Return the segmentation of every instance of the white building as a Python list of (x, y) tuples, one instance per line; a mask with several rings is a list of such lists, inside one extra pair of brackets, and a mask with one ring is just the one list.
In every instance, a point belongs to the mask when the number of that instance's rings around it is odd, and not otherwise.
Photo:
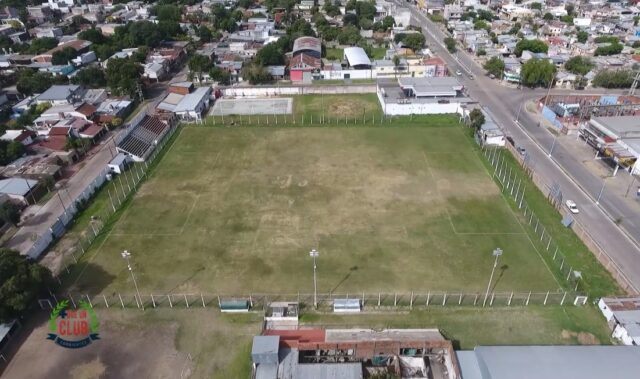
[(598, 304), (601, 311), (607, 320), (613, 331), (612, 337), (617, 339), (626, 345), (640, 345), (640, 296), (633, 298), (601, 298)]
[(173, 112), (178, 117), (185, 120), (190, 120), (201, 121), (203, 113), (209, 108), (212, 90), (211, 87), (200, 87), (193, 92), (184, 96), (180, 102), (176, 106)]

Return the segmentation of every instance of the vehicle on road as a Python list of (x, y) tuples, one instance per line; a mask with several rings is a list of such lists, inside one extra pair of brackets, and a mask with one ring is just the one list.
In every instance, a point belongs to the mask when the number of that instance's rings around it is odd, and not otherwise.
[(457, 70), (456, 73), (457, 76), (461, 76), (462, 74), (463, 73), (459, 70)]
[(438, 104), (449, 104), (450, 102), (449, 100), (445, 99), (439, 99), (438, 102)]
[(576, 214), (580, 213), (576, 203), (575, 202), (571, 200), (567, 200), (565, 203), (565, 204), (571, 213)]
[(521, 156), (525, 156), (526, 154), (526, 149), (520, 146), (519, 145), (516, 149)]
[(514, 139), (511, 136), (507, 136), (506, 139), (512, 146), (516, 146), (515, 145)]

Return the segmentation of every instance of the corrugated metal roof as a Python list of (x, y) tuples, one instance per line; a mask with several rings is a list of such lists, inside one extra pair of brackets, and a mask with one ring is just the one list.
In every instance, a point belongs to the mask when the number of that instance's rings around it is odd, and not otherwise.
[(8, 335), (11, 329), (16, 322), (15, 320), (7, 323), (0, 324), (0, 342)]
[(14, 195), (25, 196), (32, 189), (38, 184), (38, 181), (29, 179), (13, 177), (8, 179), (0, 180), (0, 192), (5, 194)]
[(36, 98), (37, 100), (42, 101), (65, 100), (72, 94), (81, 86), (77, 85), (52, 85), (52, 86)]
[(344, 55), (348, 62), (350, 66), (365, 65), (371, 65), (371, 62), (365, 51), (360, 47), (349, 47), (344, 49)]
[(201, 101), (210, 95), (211, 91), (211, 87), (200, 87), (194, 91), (194, 92), (184, 96), (184, 98), (177, 105), (173, 112), (193, 111)]
[[(640, 370), (640, 347), (634, 346), (479, 346), (474, 350), (480, 371), (483, 379), (509, 379), (513, 378), (526, 379), (599, 379), (606, 378), (627, 379), (636, 379)], [(461, 365), (463, 379), (477, 378), (477, 371), (467, 360), (467, 364)]]

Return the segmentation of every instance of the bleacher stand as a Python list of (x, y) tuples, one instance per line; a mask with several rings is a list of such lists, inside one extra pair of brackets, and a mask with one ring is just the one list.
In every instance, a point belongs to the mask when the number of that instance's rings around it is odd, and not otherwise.
[(146, 115), (139, 119), (137, 124), (130, 127), (128, 133), (117, 145), (117, 150), (131, 156), (136, 161), (143, 161), (149, 156), (156, 146), (168, 132), (172, 125), (171, 120), (164, 121), (155, 116)]

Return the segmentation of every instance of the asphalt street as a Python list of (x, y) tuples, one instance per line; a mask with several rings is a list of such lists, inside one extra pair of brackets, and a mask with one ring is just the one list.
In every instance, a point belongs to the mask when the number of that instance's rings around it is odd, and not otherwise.
[[(591, 172), (560, 144), (554, 144), (554, 136), (539, 125), (536, 117), (520, 107), (526, 101), (544, 96), (547, 90), (516, 89), (504, 86), (486, 76), (485, 71), (465, 52), (450, 54), (443, 44), (445, 35), (441, 29), (414, 7), (406, 3), (398, 3), (412, 9), (413, 14), (423, 27), (428, 46), (435, 47), (435, 52), (444, 59), (453, 72), (462, 71), (460, 78), (471, 97), (479, 102), (516, 142), (516, 144), (525, 148), (531, 159), (532, 168), (550, 184), (559, 184), (564, 198), (574, 200), (580, 207), (581, 213), (574, 218), (587, 229), (592, 237), (607, 253), (637, 292), (640, 287), (640, 250), (637, 239), (640, 238), (640, 212), (629, 207), (620, 194), (608, 193), (605, 186), (598, 205), (595, 201), (603, 187), (603, 181), (610, 180), (599, 177)], [(566, 90), (562, 91), (553, 90), (552, 93), (569, 93)], [(552, 157), (548, 156), (553, 145)], [(619, 226), (613, 220), (620, 219)], [(519, 123), (514, 122), (519, 115)]]

